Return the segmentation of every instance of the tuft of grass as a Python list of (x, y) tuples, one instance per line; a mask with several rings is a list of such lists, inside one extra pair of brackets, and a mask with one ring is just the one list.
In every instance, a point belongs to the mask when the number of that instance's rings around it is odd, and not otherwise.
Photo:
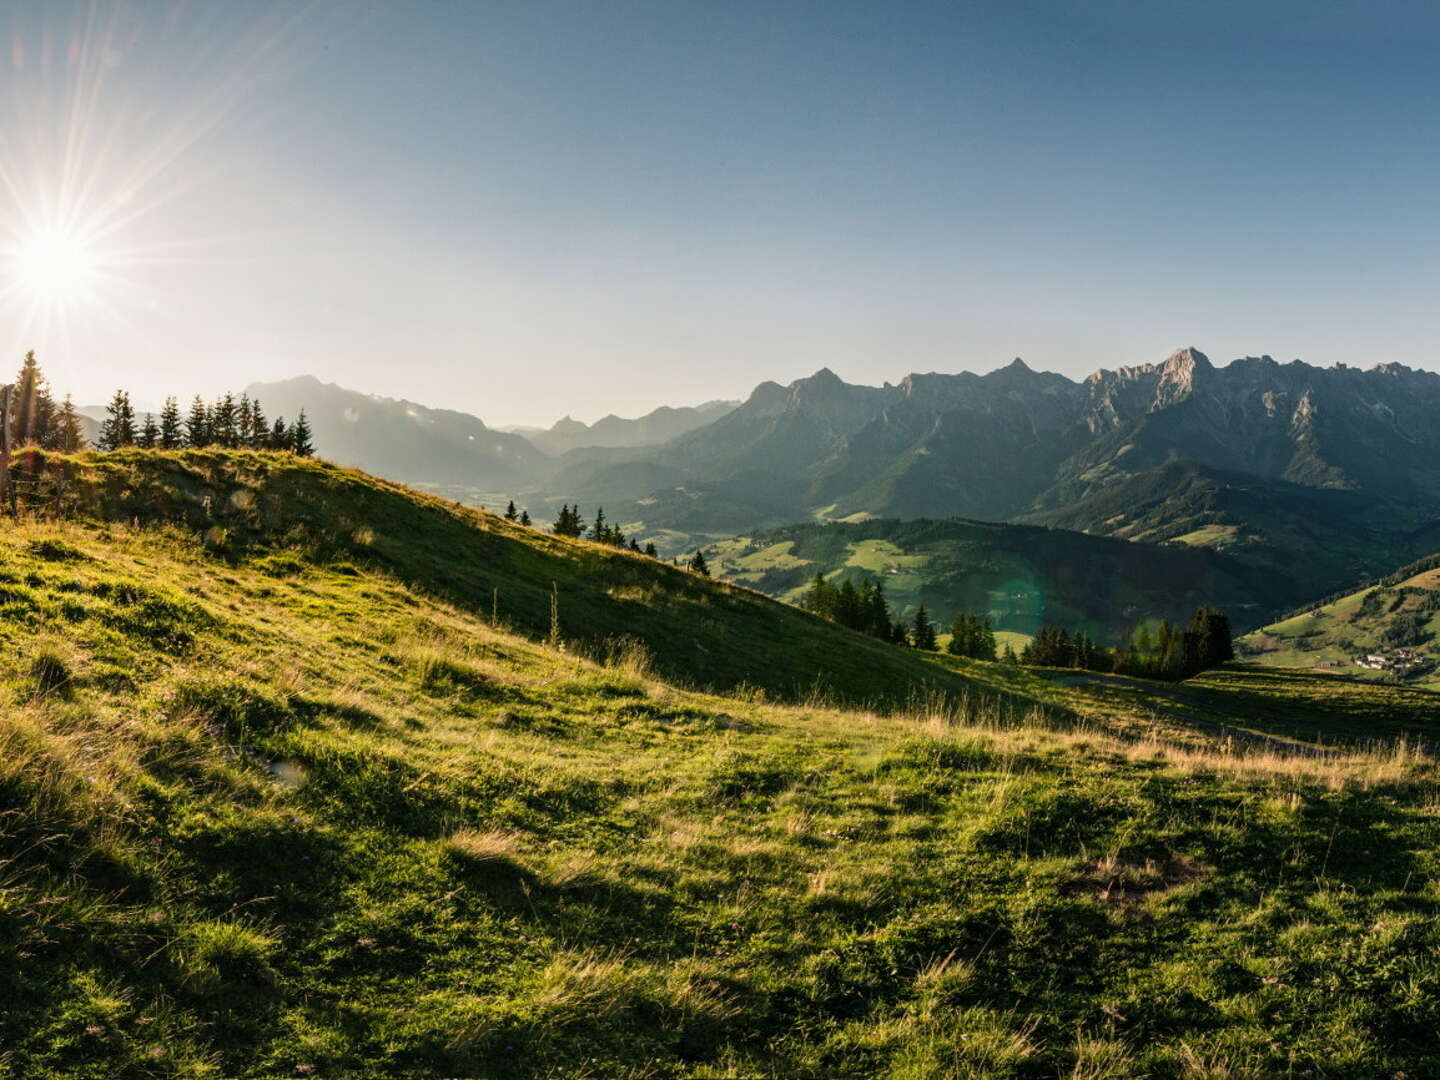
[(39, 699), (54, 698), (68, 700), (73, 696), (74, 676), (68, 660), (55, 649), (45, 648), (38, 652), (31, 663), (29, 672), (34, 696)]

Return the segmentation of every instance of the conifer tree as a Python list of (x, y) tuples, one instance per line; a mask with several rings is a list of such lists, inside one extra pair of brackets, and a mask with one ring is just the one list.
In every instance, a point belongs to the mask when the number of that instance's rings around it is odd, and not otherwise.
[(916, 649), (927, 651), (935, 651), (937, 647), (937, 638), (935, 629), (929, 618), (927, 610), (922, 602), (919, 606), (915, 615), (911, 632), (911, 642)]
[(233, 395), (228, 392), (218, 397), (210, 412), (210, 434), (212, 443), (226, 449), (234, 449), (238, 443), (238, 410)]
[(655, 544), (652, 542), (646, 542), (643, 553), (652, 558), (658, 558), (658, 553)]
[(160, 432), (152, 413), (147, 412), (142, 426), (137, 437), (137, 444), (143, 449), (154, 449), (159, 444)]
[(280, 450), (287, 450), (290, 445), (290, 432), (283, 417), (277, 417), (272, 426), (269, 435), (268, 444), (271, 449)]
[(315, 450), (311, 428), (304, 409), (301, 409), (296, 420), (290, 429), (290, 448), (296, 455), (304, 457), (312, 456)]
[(641, 549), (637, 540), (632, 536), (629, 541), (629, 545), (630, 550), (636, 553), (641, 553)]
[(55, 407), (46, 381), (32, 350), (26, 354), (11, 393), (12, 446), (47, 446), (55, 418)]
[(515, 521), (519, 518), (516, 506), (512, 498), (509, 502), (504, 517), (506, 520)]
[(176, 397), (170, 396), (165, 399), (160, 416), (159, 431), (159, 446), (163, 449), (170, 450), (179, 448), (184, 440), (181, 416)]
[(528, 508), (521, 511), (519, 522), (522, 526), (530, 527), (532, 523), (530, 516), (528, 513)]
[(133, 445), (136, 441), (135, 418), (128, 393), (118, 389), (107, 406), (107, 416), (101, 427), (99, 450), (110, 451)]
[(600, 542), (607, 542), (608, 536), (603, 507), (598, 507), (595, 518), (591, 527), (590, 538)]
[(186, 445), (192, 448), (202, 448), (210, 445), (212, 441), (209, 409), (201, 397), (197, 394), (192, 401), (185, 424), (185, 435)]
[(57, 417), (53, 442), (53, 448), (65, 453), (71, 453), (84, 449), (86, 444), (82, 421), (70, 395), (67, 393), (60, 407)]
[(242, 393), (236, 411), (236, 434), (235, 445), (240, 446), (249, 446), (253, 430), (253, 413), (252, 404), (247, 394)]
[(693, 572), (701, 576), (710, 577), (710, 572), (702, 551), (698, 549), (689, 561), (688, 568)]
[(250, 401), (250, 427), (247, 438), (247, 445), (255, 449), (264, 449), (269, 447), (270, 428), (258, 398)]

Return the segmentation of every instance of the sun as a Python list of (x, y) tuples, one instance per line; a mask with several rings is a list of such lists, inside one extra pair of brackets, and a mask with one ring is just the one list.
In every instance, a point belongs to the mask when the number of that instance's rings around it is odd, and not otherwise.
[(59, 229), (33, 231), (16, 246), (13, 261), (14, 280), (36, 299), (45, 302), (63, 302), (75, 299), (85, 292), (96, 271), (96, 256), (80, 234)]

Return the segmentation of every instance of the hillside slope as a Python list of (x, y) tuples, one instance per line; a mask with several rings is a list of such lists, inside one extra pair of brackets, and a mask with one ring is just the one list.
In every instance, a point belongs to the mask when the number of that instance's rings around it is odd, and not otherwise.
[[(634, 647), (599, 663), (508, 629), (473, 598), (507, 558), (508, 581), (566, 562), (596, 583), (588, 617), (635, 610), (600, 599), (624, 557), (533, 535), (342, 470), (262, 455), (123, 455), (73, 462), (71, 521), (7, 524), (0, 552), (0, 1074), (29, 1078), (499, 1077), (1121, 1077), (1426, 1075), (1440, 1005), (1440, 834), (1433, 764), (1403, 750), (1296, 757), (1044, 726), (1038, 719), (953, 703), (889, 716), (687, 692), (658, 677)], [(709, 616), (725, 637), (732, 590), (647, 566), (649, 578), (689, 596), (657, 605), (647, 641), (659, 654)], [(755, 619), (804, 619), (757, 598)], [(261, 543), (277, 527), (289, 546)]]
[(1212, 551), (1152, 545), (1044, 528), (949, 519), (909, 521), (874, 519), (862, 522), (792, 526), (707, 547), (715, 572), (778, 597), (798, 601), (817, 572), (837, 580), (867, 578), (882, 582), (895, 614), (909, 618), (921, 602), (944, 627), (961, 611), (986, 613), (996, 629), (1030, 635), (1047, 623), (1082, 629), (1104, 643), (1120, 643), (1144, 620), (1186, 620), (1199, 605), (1220, 606), (1240, 626), (1252, 626), (1295, 600), (1287, 582)]
[(178, 525), (204, 537), (216, 555), (233, 560), (316, 558), (398, 577), (433, 598), (503, 622), (535, 640), (551, 636), (553, 626), (573, 649), (600, 654), (626, 637), (647, 641), (657, 670), (669, 678), (715, 689), (751, 688), (788, 699), (819, 693), (852, 701), (899, 701), (932, 689), (961, 693), (966, 680), (913, 654), (848, 631), (746, 589), (704, 579), (660, 561), (607, 546), (565, 539), (323, 461), (278, 454), (218, 451), (136, 452), (42, 457), (39, 469), (65, 476), (64, 512), (114, 521)]
[(1248, 658), (1265, 665), (1323, 668), (1359, 678), (1402, 682), (1440, 689), (1440, 554), (1413, 563), (1377, 582), (1340, 597), (1325, 601), (1282, 621), (1261, 628), (1243, 638), (1239, 646)]

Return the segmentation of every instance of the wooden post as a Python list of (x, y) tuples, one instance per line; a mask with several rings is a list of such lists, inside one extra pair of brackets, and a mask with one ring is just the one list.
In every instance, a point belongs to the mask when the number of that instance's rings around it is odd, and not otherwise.
[(10, 384), (0, 387), (0, 500), (7, 494), (11, 494), (12, 515), (15, 507), (10, 479), (10, 460), (11, 444), (10, 421), (10, 404), (13, 388)]

